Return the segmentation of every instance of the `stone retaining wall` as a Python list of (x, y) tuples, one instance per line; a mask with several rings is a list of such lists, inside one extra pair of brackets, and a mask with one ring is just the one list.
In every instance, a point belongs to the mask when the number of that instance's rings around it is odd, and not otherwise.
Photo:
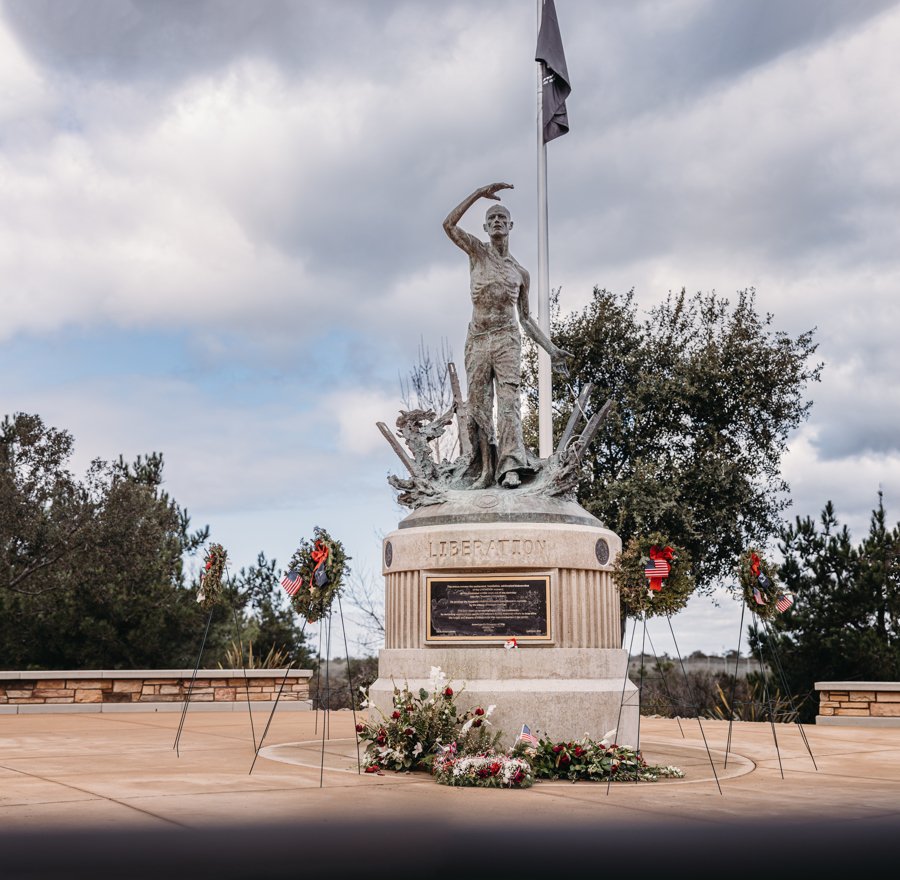
[[(40, 707), (46, 711), (83, 709), (87, 711), (108, 711), (114, 707), (153, 710), (163, 704), (184, 704), (194, 670), (118, 670), (0, 671), (0, 712), (14, 712)], [(236, 703), (270, 703), (275, 700), (286, 670), (203, 669), (198, 671), (191, 691), (190, 704), (212, 704), (207, 707), (229, 709)], [(281, 702), (308, 705), (310, 670), (290, 670), (280, 697)]]
[(900, 682), (857, 682), (816, 682), (815, 687), (819, 694), (819, 713), (816, 719), (816, 724), (850, 725), (859, 724), (871, 726), (900, 726)]

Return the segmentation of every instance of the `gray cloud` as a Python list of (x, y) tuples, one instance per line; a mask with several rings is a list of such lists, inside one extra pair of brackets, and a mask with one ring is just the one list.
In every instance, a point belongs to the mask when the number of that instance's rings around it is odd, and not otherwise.
[[(46, 339), (73, 326), (179, 332), (196, 374), (240, 367), (291, 400), (298, 383), (319, 383), (354, 400), (388, 398), (415, 355), (420, 335), (433, 347), (446, 335), (459, 357), (469, 309), (465, 260), (441, 232), (440, 220), (471, 188), (494, 179), (512, 180), (513, 252), (529, 269), (535, 266), (533, 3), (506, 2), (184, 2), (6, 0), (2, 21), (25, 60), (0, 59), (1, 112), (0, 337)], [(595, 283), (616, 289), (635, 287), (642, 307), (673, 288), (733, 290), (756, 284), (760, 306), (793, 334), (817, 324), (827, 371), (792, 473), (798, 508), (838, 495), (848, 510), (868, 511), (880, 474), (900, 473), (900, 402), (892, 391), (900, 365), (893, 338), (900, 271), (896, 234), (900, 189), (895, 53), (900, 34), (898, 3), (807, 0), (724, 3), (713, 0), (565, 0), (559, 12), (574, 89), (569, 105), (572, 133), (549, 146), (552, 282), (565, 288), (564, 308), (577, 308)], [(285, 502), (276, 485), (256, 471), (235, 479), (231, 496), (216, 495), (212, 472), (191, 483), (173, 461), (209, 437), (163, 435), (176, 477), (210, 511)], [(288, 433), (271, 408), (248, 403), (222, 412)], [(289, 453), (277, 444), (266, 454), (295, 480), (309, 473), (289, 461), (306, 440)], [(223, 470), (241, 471), (240, 457), (221, 447), (215, 457)], [(316, 422), (322, 444), (340, 436), (333, 417)], [(167, 419), (161, 395), (148, 401), (148, 424)], [(240, 434), (234, 448), (247, 455), (254, 437)], [(475, 208), (463, 224), (479, 232), (481, 211)], [(396, 518), (387, 488), (382, 489), (388, 521)], [(97, 405), (86, 390), (84, 411)]]
[[(43, 64), (59, 72), (94, 79), (128, 80), (143, 85), (154, 83), (165, 86), (191, 76), (217, 71), (243, 57), (264, 57), (292, 70), (316, 67), (338, 70), (359, 61), (359, 43), (371, 43), (369, 35), (390, 20), (404, 3), (349, 0), (334, 4), (281, 0), (257, 0), (251, 4), (233, 0), (25, 0), (6, 0), (3, 11), (25, 46)], [(387, 51), (378, 63), (390, 67)]]

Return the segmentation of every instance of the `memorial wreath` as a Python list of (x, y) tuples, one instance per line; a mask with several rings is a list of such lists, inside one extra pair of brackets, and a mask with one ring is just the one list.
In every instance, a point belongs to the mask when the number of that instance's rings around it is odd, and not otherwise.
[(741, 557), (737, 573), (743, 600), (751, 611), (765, 620), (774, 620), (777, 616), (790, 608), (793, 603), (793, 595), (782, 588), (777, 581), (778, 567), (767, 561), (756, 549), (752, 548)]
[(695, 588), (695, 583), (691, 570), (691, 558), (685, 549), (671, 543), (660, 533), (652, 533), (648, 536), (632, 538), (619, 555), (613, 573), (614, 580), (618, 587), (626, 615), (633, 617), (643, 614), (649, 617), (659, 614), (671, 614), (683, 609)]
[(200, 585), (197, 596), (197, 602), (206, 610), (210, 609), (220, 601), (222, 593), (222, 580), (227, 560), (227, 552), (221, 543), (212, 543), (209, 548), (204, 560), (204, 566), (200, 576)]
[(327, 615), (335, 598), (339, 593), (349, 572), (348, 557), (341, 542), (331, 537), (327, 531), (317, 526), (314, 530), (314, 540), (303, 539), (290, 560), (289, 569), (301, 579), (300, 585), (291, 598), (292, 607), (310, 623), (314, 623)]

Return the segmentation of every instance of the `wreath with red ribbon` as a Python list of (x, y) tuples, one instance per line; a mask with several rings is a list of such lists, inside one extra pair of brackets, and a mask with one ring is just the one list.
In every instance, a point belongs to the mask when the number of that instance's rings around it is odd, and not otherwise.
[(778, 583), (778, 567), (768, 562), (754, 547), (741, 556), (737, 572), (743, 599), (749, 609), (763, 619), (772, 620), (792, 606), (794, 597)]
[(329, 613), (332, 604), (342, 587), (344, 579), (349, 575), (348, 558), (341, 542), (331, 537), (327, 531), (317, 526), (314, 530), (314, 540), (303, 539), (290, 560), (289, 570), (299, 576), (301, 583), (291, 598), (291, 606), (310, 623), (314, 623)]
[(212, 543), (209, 548), (204, 560), (204, 566), (200, 576), (200, 584), (197, 596), (197, 601), (205, 611), (210, 609), (220, 601), (222, 593), (222, 579), (227, 561), (227, 552), (221, 543)]
[(613, 571), (613, 578), (620, 591), (620, 597), (625, 614), (630, 617), (645, 615), (649, 617), (659, 614), (671, 614), (683, 609), (695, 588), (695, 582), (691, 572), (691, 560), (686, 550), (669, 541), (660, 533), (652, 533), (647, 536), (632, 538), (620, 554)]

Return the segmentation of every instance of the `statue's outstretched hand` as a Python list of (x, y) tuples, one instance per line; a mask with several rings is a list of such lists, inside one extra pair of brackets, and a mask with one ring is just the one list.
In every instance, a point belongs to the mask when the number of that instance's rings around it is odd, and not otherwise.
[(512, 189), (515, 187), (511, 184), (505, 183), (493, 183), (482, 187), (478, 190), (478, 194), (482, 197), (494, 200), (500, 200), (500, 197), (496, 193), (501, 190), (506, 189)]
[(571, 360), (574, 356), (569, 352), (554, 345), (554, 349), (551, 354), (551, 363), (552, 371), (561, 375), (567, 378), (569, 377), (569, 370), (567, 361)]

